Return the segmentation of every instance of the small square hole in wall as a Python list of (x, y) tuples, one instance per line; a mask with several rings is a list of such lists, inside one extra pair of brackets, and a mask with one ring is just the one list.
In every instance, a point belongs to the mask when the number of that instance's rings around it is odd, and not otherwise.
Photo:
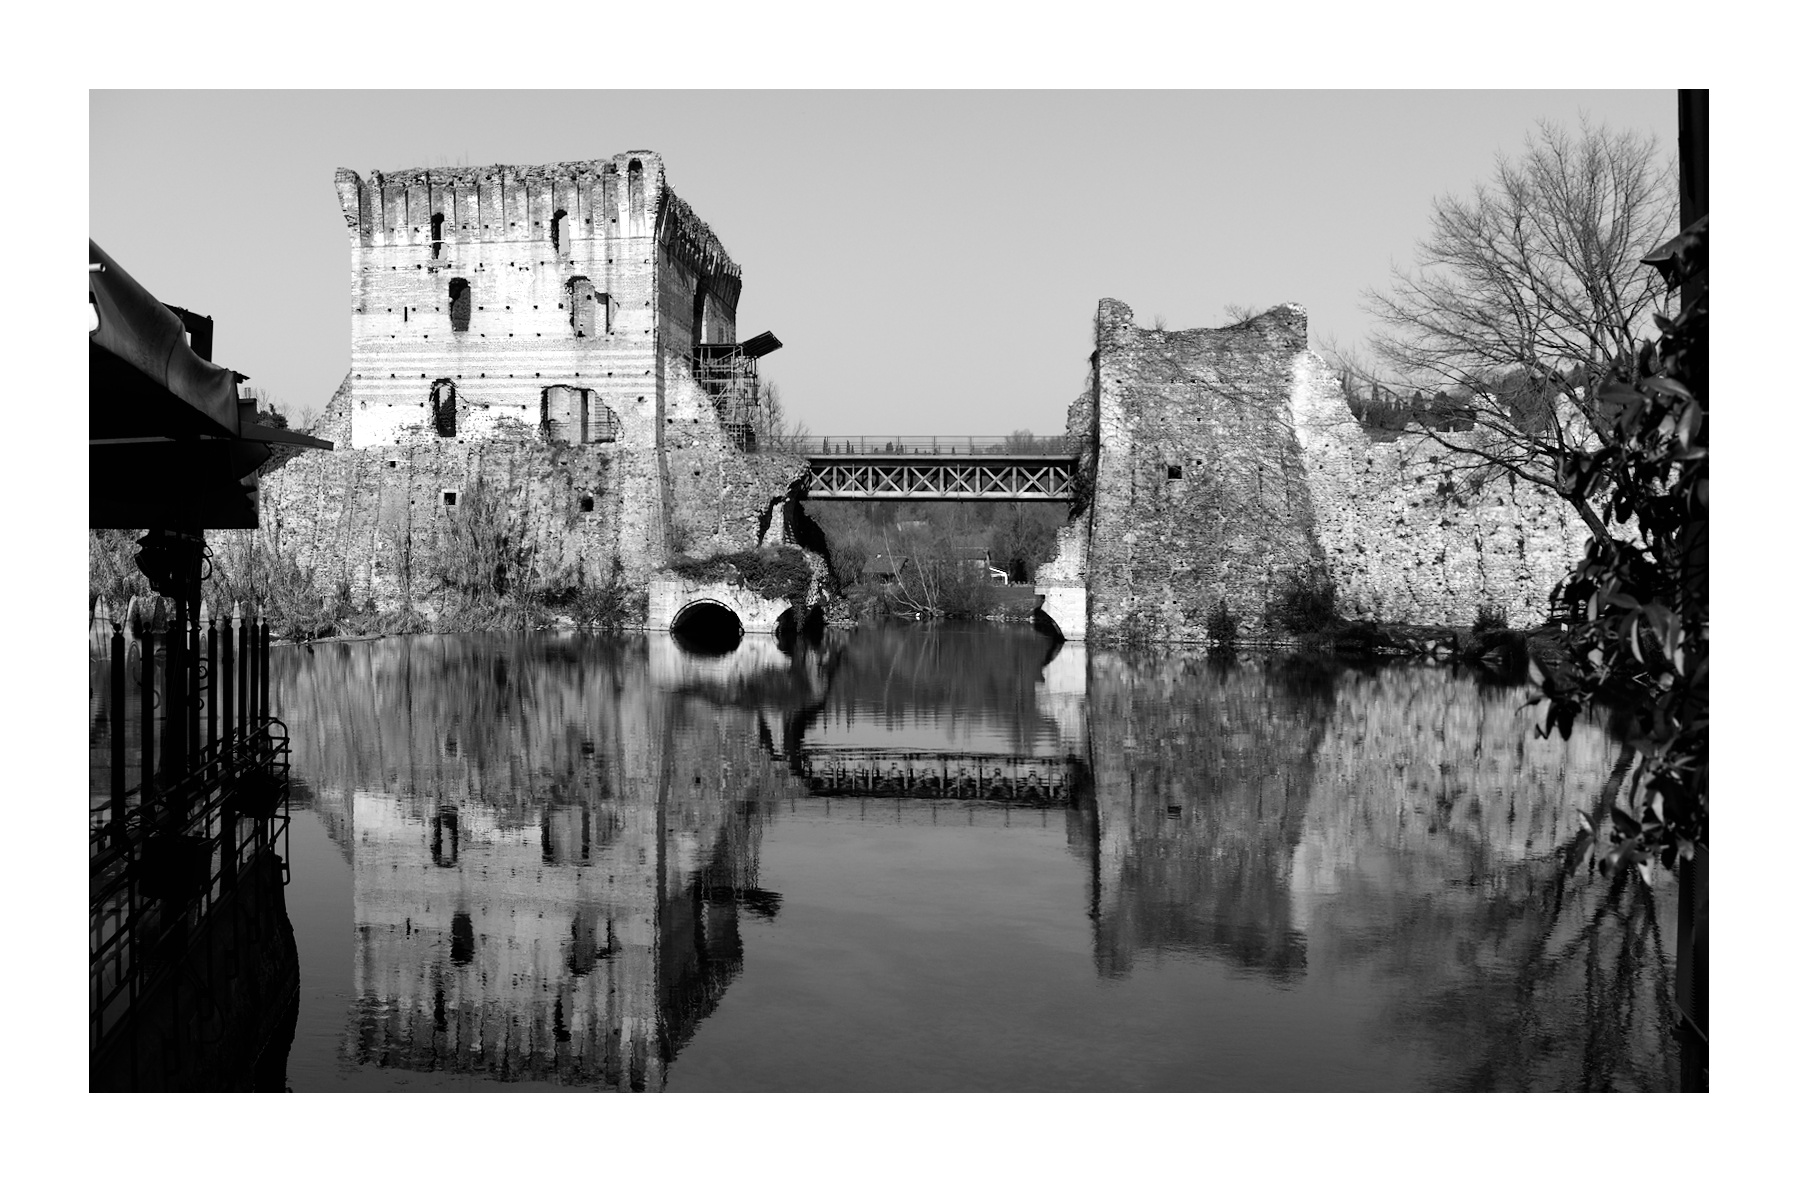
[(1166, 466), (1167, 474), (1167, 478), (1171, 480), (1183, 479), (1183, 466), (1176, 464)]
[(390, 459), (387, 463), (387, 467), (391, 469), (397, 469), (397, 460)]
[(594, 498), (590, 495), (583, 495), (580, 500), (580, 508), (582, 512), (591, 512), (594, 508)]
[(447, 507), (456, 507), (458, 498), (458, 491), (446, 489), (442, 491), (442, 497), (443, 505)]

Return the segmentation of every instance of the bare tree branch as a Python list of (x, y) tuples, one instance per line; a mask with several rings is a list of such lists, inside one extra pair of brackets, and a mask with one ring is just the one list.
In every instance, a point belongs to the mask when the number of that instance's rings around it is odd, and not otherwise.
[(1365, 307), (1380, 325), (1368, 342), (1369, 360), (1332, 350), (1364, 423), (1371, 405), (1433, 409), (1399, 428), (1570, 498), (1591, 530), (1602, 533), (1601, 519), (1586, 499), (1575, 499), (1560, 480), (1567, 460), (1602, 441), (1605, 421), (1594, 399), (1600, 376), (1644, 335), (1667, 297), (1655, 273), (1640, 262), (1674, 232), (1676, 212), (1673, 168), (1652, 138), (1582, 125), (1578, 136), (1552, 124), (1540, 124), (1519, 161), (1498, 160), (1494, 178), (1468, 197), (1442, 196), (1433, 202), (1430, 229), (1410, 269), (1396, 269), (1388, 290), (1365, 293)]

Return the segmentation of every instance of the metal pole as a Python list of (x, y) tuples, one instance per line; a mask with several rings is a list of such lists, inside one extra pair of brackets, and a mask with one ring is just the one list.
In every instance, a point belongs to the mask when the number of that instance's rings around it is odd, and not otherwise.
[(187, 751), (190, 767), (197, 766), (201, 747), (201, 688), (202, 670), (200, 640), (200, 605), (197, 577), (190, 612), (186, 671), (188, 740)]
[(114, 620), (111, 642), (110, 696), (111, 702), (111, 798), (112, 820), (119, 842), (123, 841), (126, 809), (125, 724), (128, 710), (126, 684), (126, 653), (122, 622)]
[(147, 803), (152, 795), (155, 770), (155, 687), (154, 635), (146, 632), (140, 635), (141, 755), (141, 772), (140, 803)]
[(253, 627), (253, 617), (247, 610), (240, 619), (238, 631), (238, 649), (240, 664), (236, 710), (236, 729), (241, 740), (248, 733), (248, 719), (249, 687), (253, 673), (250, 640)]
[(219, 695), (222, 712), (220, 737), (223, 742), (228, 744), (233, 734), (234, 711), (233, 706), (234, 644), (232, 617), (227, 613), (220, 636), (220, 688)]
[(259, 665), (261, 687), (260, 718), (266, 722), (270, 717), (270, 685), (269, 662), (271, 646), (271, 630), (265, 616), (261, 630), (261, 658)]
[(219, 735), (218, 726), (218, 674), (219, 640), (215, 621), (209, 616), (207, 632), (206, 687), (206, 707), (207, 743), (209, 747), (216, 744)]
[(165, 632), (163, 683), (164, 764), (170, 771), (170, 782), (179, 781), (186, 768), (185, 744), (187, 731), (186, 673), (185, 636), (187, 627), (185, 598), (177, 595), (175, 599), (175, 613)]
[(176, 612), (165, 633), (162, 685), (163, 692), (164, 768), (169, 771), (165, 781), (166, 804), (175, 826), (183, 826), (186, 821), (188, 803), (183, 795), (185, 791), (187, 711), (185, 680), (187, 672), (187, 662), (185, 653), (186, 605), (182, 597), (176, 596)]

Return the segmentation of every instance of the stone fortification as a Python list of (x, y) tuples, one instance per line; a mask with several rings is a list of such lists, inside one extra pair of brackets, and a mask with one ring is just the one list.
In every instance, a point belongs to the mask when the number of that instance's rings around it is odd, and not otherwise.
[(1128, 305), (1104, 299), (1099, 306), (1090, 389), (1070, 407), (1070, 435), (1085, 440), (1078, 471), (1075, 516), (1059, 538), (1059, 554), (1038, 576), (1044, 610), (1068, 638), (1207, 641), (1207, 616), (1221, 603), (1240, 621), (1240, 637), (1253, 641), (1280, 637), (1273, 613), (1287, 587), (1322, 572), (1335, 584), (1340, 612), (1352, 617), (1425, 624), (1468, 625), (1483, 606), (1499, 610), (1517, 624), (1545, 618), (1549, 593), (1581, 552), (1585, 534), (1577, 517), (1549, 491), (1500, 476), (1472, 482), (1443, 444), (1408, 436), (1386, 444), (1371, 440), (1351, 415), (1336, 377), (1307, 347), (1306, 312), (1289, 303), (1225, 329), (1173, 331), (1137, 328)]
[(1098, 311), (1091, 394), (1076, 406), (1090, 415), (1088, 434), (1098, 444), (1081, 466), (1088, 529), (1085, 562), (1089, 592), (1089, 634), (1099, 639), (1150, 638), (1204, 641), (1206, 615), (1222, 601), (1258, 632), (1283, 578), (1320, 560), (1305, 472), (1290, 416), (1291, 357), (1306, 347), (1305, 313), (1287, 305), (1231, 329), (1175, 331), (1136, 328), (1129, 306), (1104, 299)]
[(715, 235), (667, 185), (660, 156), (639, 150), (600, 160), (529, 167), (497, 166), (337, 174), (336, 185), (349, 236), (351, 368), (317, 428), (339, 451), (294, 458), (262, 482), (263, 527), (327, 588), (345, 583), (358, 604), (371, 597), (384, 609), (409, 598), (430, 608), (430, 578), (454, 517), (475, 493), (503, 507), (510, 528), (549, 570), (605, 580), (616, 558), (634, 582), (681, 554), (702, 555), (756, 546), (759, 515), (799, 474), (792, 460), (745, 454), (723, 416), (722, 392), (695, 378), (698, 347), (734, 343), (741, 274)]
[(353, 448), (385, 445), (418, 434), (478, 438), (549, 430), (575, 441), (620, 438), (648, 445), (663, 427), (662, 396), (671, 362), (685, 363), (696, 344), (733, 342), (741, 275), (713, 233), (667, 185), (661, 160), (655, 153), (632, 152), (601, 160), (528, 167), (495, 166), (374, 173), (366, 180), (343, 168), (335, 181), (350, 237)]
[[(666, 552), (645, 547), (662, 533), (661, 504), (643, 495), (644, 470), (605, 445), (576, 446), (541, 440), (421, 441), (296, 458), (262, 481), (262, 530), (273, 547), (295, 559), (324, 590), (346, 585), (355, 604), (372, 598), (383, 611), (409, 602), (426, 613), (445, 607), (436, 574), (447, 557), (453, 516), (476, 509), (477, 499), (486, 500), (512, 543), (532, 555), (536, 573), (510, 573), (514, 580), (533, 574), (599, 584), (608, 579), (616, 556), (628, 580), (641, 581), (659, 566)], [(766, 505), (795, 478), (799, 463), (789, 457), (740, 454), (722, 446), (711, 450), (699, 477), (681, 485), (668, 505), (671, 527), (700, 555), (756, 546)]]
[(1548, 617), (1550, 593), (1581, 555), (1589, 534), (1577, 514), (1550, 490), (1498, 472), (1476, 477), (1468, 468), (1468, 457), (1450, 449), (1477, 443), (1474, 432), (1444, 435), (1448, 444), (1412, 435), (1388, 442), (1373, 442), (1351, 415), (1337, 379), (1317, 356), (1303, 350), (1292, 357), (1293, 423), (1305, 458), (1318, 538), (1343, 611), (1351, 617), (1467, 626), (1484, 606), (1503, 612), (1512, 624), (1531, 625)]

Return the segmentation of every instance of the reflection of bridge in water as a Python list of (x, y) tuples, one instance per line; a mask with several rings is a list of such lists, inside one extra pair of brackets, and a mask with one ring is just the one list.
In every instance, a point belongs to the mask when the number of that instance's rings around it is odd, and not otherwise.
[(1033, 757), (1002, 753), (930, 752), (835, 748), (803, 750), (789, 763), (814, 795), (971, 799), (1036, 803), (1067, 802), (1080, 779), (1074, 757)]

